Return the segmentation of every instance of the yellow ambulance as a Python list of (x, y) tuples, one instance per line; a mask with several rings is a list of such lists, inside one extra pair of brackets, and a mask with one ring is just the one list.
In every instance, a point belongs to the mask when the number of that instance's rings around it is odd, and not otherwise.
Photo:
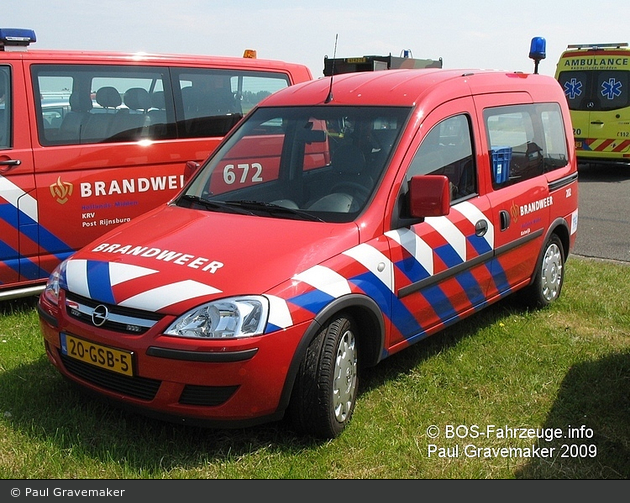
[(569, 104), (575, 140), (576, 153), (581, 163), (597, 164), (616, 163), (630, 164), (630, 49), (627, 43), (607, 43), (603, 44), (581, 44), (569, 45), (560, 57), (555, 76), (563, 88)]

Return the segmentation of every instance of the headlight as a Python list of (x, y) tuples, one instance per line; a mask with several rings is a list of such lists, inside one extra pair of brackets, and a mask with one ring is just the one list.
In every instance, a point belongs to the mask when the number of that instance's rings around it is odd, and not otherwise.
[(269, 309), (269, 304), (267, 298), (260, 296), (244, 296), (224, 299), (202, 305), (187, 312), (170, 325), (164, 333), (168, 335), (199, 338), (229, 338), (248, 337), (262, 334), (266, 323)]
[(43, 297), (49, 302), (55, 305), (58, 305), (59, 297), (59, 292), (62, 287), (61, 283), (64, 275), (67, 262), (66, 259), (55, 268), (49, 277), (45, 288), (43, 292)]

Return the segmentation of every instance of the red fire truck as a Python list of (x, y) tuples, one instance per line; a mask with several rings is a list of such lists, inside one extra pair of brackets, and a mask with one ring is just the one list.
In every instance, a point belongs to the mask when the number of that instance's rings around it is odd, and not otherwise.
[(52, 275), (38, 305), (47, 357), (63, 375), (91, 390), (149, 414), (188, 424), (243, 426), (288, 416), (297, 430), (326, 438), (339, 436), (353, 415), (359, 382), (359, 368), (368, 367), (517, 291), (531, 306), (547, 306), (561, 295), (566, 261), (576, 237), (578, 217), (577, 168), (567, 101), (558, 82), (550, 76), (482, 70), (407, 69), (382, 72), (355, 72), (298, 84), (268, 97), (232, 131), (175, 199), (93, 241), (61, 264)]

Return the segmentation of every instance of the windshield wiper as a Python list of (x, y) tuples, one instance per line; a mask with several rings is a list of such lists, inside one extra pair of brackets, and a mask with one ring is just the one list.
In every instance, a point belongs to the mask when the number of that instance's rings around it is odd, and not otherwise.
[(323, 222), (325, 221), (309, 212), (298, 209), (283, 206), (267, 202), (252, 200), (235, 200), (233, 201), (225, 201), (225, 204), (255, 211), (264, 211), (273, 215), (284, 214), (306, 220)]
[(233, 213), (236, 213), (253, 215), (252, 211), (247, 211), (246, 209), (225, 201), (217, 200), (211, 200), (203, 198), (204, 197), (188, 194), (184, 194), (179, 198), (181, 199), (194, 204), (200, 205), (209, 210), (228, 210)]

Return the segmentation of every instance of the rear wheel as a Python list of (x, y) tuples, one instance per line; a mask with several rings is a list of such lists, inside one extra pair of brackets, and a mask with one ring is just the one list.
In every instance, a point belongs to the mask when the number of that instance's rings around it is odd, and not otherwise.
[(358, 358), (356, 332), (356, 325), (350, 316), (341, 315), (329, 322), (318, 334), (309, 346), (299, 370), (288, 411), (288, 415), (295, 429), (302, 433), (306, 433), (322, 438), (335, 438), (343, 431), (351, 418), (355, 407), (358, 384)]
[(553, 234), (546, 243), (544, 250), (538, 265), (534, 281), (524, 292), (527, 303), (532, 307), (538, 308), (547, 306), (556, 300), (560, 295), (564, 279), (564, 251), (562, 243), (560, 239), (557, 235)]

